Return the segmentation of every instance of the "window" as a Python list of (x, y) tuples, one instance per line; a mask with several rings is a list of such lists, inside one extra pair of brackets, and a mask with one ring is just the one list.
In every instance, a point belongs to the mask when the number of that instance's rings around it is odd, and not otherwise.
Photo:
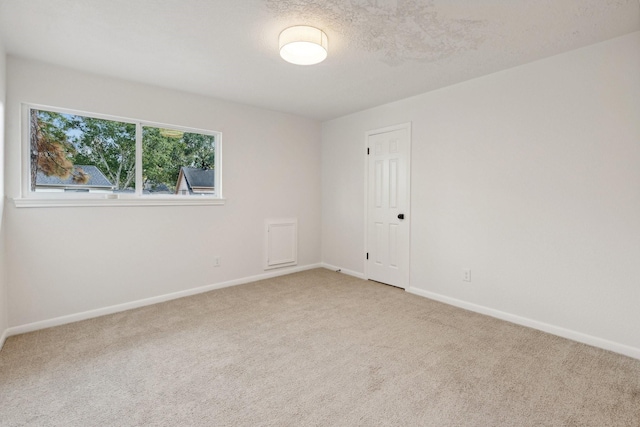
[(28, 115), (28, 184), (24, 193), (28, 198), (43, 199), (79, 199), (126, 200), (165, 199), (181, 200), (198, 198), (207, 200), (221, 199), (220, 172), (220, 133), (111, 117), (101, 116), (47, 108), (25, 107)]
[(100, 193), (135, 192), (136, 162), (136, 124), (36, 109), (30, 109), (30, 169), (31, 175), (30, 190), (34, 192), (75, 192)]
[(202, 195), (215, 195), (215, 136), (194, 132), (188, 132), (172, 129), (149, 126), (143, 126), (142, 140), (143, 192), (155, 194)]

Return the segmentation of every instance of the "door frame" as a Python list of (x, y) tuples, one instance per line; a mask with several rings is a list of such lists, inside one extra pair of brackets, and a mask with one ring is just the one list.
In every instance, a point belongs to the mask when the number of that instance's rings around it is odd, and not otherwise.
[(369, 264), (366, 258), (368, 250), (368, 235), (369, 185), (369, 156), (367, 150), (369, 137), (373, 135), (399, 130), (407, 129), (408, 139), (408, 149), (407, 174), (408, 178), (407, 189), (407, 205), (408, 218), (406, 222), (409, 229), (408, 238), (408, 253), (407, 268), (409, 269), (408, 276), (408, 282), (405, 291), (411, 287), (411, 223), (412, 219), (411, 204), (411, 173), (412, 121), (406, 122), (371, 130), (365, 132), (364, 145), (364, 205), (364, 250), (363, 254), (364, 260), (364, 279), (369, 281)]

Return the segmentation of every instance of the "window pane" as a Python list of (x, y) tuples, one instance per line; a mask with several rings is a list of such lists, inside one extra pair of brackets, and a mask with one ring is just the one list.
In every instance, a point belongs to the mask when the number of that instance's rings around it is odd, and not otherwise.
[(143, 126), (143, 147), (142, 154), (143, 176), (143, 193), (148, 194), (208, 195), (215, 195), (215, 136), (188, 132), (171, 129)]
[(30, 109), (31, 191), (104, 193), (121, 192), (134, 192), (135, 180), (135, 124), (41, 110)]

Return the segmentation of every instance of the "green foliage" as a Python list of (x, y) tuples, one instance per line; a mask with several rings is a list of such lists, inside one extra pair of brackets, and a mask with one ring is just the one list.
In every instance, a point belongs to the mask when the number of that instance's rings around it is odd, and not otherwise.
[(135, 184), (135, 136), (136, 126), (133, 124), (80, 116), (65, 116), (65, 130), (71, 135), (70, 139), (76, 149), (76, 153), (73, 157), (74, 164), (91, 165), (97, 166), (118, 189), (132, 188)]
[(183, 139), (165, 136), (161, 134), (161, 129), (153, 127), (143, 127), (143, 157), (142, 155), (144, 188), (153, 192), (160, 190), (163, 184), (171, 191), (174, 191), (178, 177), (180, 165), (184, 163), (184, 157), (185, 145)]
[(190, 133), (186, 133), (182, 136), (186, 146), (185, 149), (185, 154), (187, 157), (185, 166), (189, 166), (204, 169), (213, 169), (215, 164), (214, 141), (214, 137), (209, 135)]
[(215, 163), (214, 142), (214, 137), (202, 134), (178, 132), (154, 127), (143, 127), (143, 172), (144, 188), (152, 191), (161, 190), (163, 186), (174, 192), (181, 167), (196, 167), (204, 169), (212, 169)]

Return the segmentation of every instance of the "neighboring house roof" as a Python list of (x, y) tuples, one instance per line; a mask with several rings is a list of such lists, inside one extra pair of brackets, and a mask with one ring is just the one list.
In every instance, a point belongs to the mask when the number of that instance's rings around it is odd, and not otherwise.
[(149, 187), (143, 189), (143, 193), (148, 194), (172, 194), (173, 192), (166, 184), (162, 183), (159, 184), (150, 186), (147, 186)]
[(189, 167), (181, 167), (178, 179), (178, 188), (182, 177), (185, 179), (190, 193), (207, 191), (205, 192), (213, 191), (215, 187), (215, 174), (213, 169), (205, 169)]
[(114, 185), (110, 182), (98, 167), (91, 165), (75, 165), (73, 172), (76, 172), (79, 169), (89, 176), (89, 180), (85, 183), (77, 183), (73, 181), (73, 173), (69, 176), (66, 180), (56, 176), (48, 176), (40, 171), (38, 171), (36, 179), (36, 186), (64, 187), (71, 188), (90, 188), (113, 189)]

